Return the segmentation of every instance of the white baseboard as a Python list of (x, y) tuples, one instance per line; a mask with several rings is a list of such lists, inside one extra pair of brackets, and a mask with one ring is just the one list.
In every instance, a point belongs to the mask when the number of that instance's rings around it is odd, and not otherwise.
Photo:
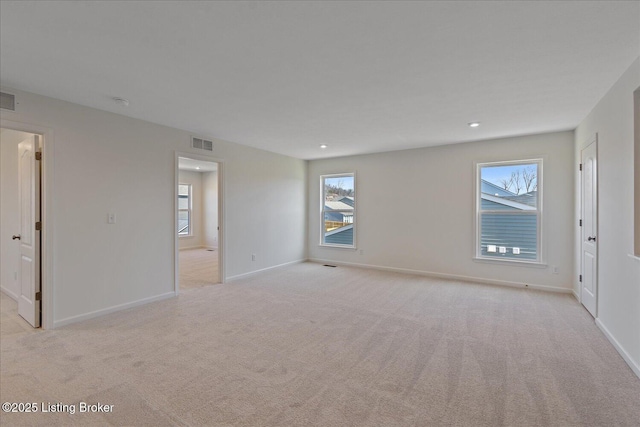
[(311, 258), (309, 261), (318, 263), (348, 266), (394, 272), (453, 280), (504, 286), (533, 289), (563, 293), (571, 293), (573, 289), (541, 285), (491, 279), (435, 272), (400, 268), (365, 264), (342, 262)]
[(232, 276), (226, 278), (225, 283), (238, 279), (268, 271), (270, 270), (287, 266), (301, 263), (307, 261), (307, 259), (301, 259), (277, 265), (257, 270), (252, 271), (250, 272)]
[(631, 357), (620, 344), (610, 332), (607, 328), (598, 317), (595, 322), (598, 327), (603, 333), (614, 347), (629, 366), (634, 373), (640, 378), (640, 365), (635, 361)]
[(8, 289), (9, 288), (4, 287), (0, 287), (0, 290), (8, 296), (12, 298), (13, 300), (18, 301), (19, 296)]
[(218, 247), (216, 246), (198, 245), (200, 246), (193, 246), (183, 247), (179, 248), (179, 251), (187, 250), (200, 249), (207, 249), (218, 250)]
[(86, 320), (112, 313), (134, 307), (170, 298), (176, 296), (176, 293), (172, 291), (159, 295), (153, 297), (145, 298), (139, 300), (110, 307), (79, 315), (73, 316), (63, 319), (54, 321), (53, 325), (53, 329)]
[(573, 295), (578, 302), (580, 302), (580, 296), (578, 292), (575, 289), (572, 291)]

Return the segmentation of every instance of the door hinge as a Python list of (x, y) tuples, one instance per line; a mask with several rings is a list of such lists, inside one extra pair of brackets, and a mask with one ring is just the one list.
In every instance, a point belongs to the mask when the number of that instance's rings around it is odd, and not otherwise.
[(36, 292), (35, 296), (35, 300), (38, 301), (42, 300), (41, 299), (41, 292), (39, 291), (37, 292)]
[(42, 159), (42, 153), (40, 152), (36, 152), (35, 155), (35, 159), (39, 161)]
[(579, 282), (582, 282), (582, 275), (579, 275)]
[(582, 171), (582, 164), (579, 164), (579, 170)]
[(41, 231), (42, 229), (42, 223), (39, 221), (35, 223), (35, 227), (36, 231)]
[(579, 226), (582, 226), (582, 219), (580, 219), (579, 222)]

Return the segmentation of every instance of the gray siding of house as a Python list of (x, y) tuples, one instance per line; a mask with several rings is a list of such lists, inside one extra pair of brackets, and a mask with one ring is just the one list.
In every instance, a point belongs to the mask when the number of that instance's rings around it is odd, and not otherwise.
[(513, 207), (498, 203), (488, 200), (482, 199), (481, 202), (481, 209), (484, 210), (501, 210), (518, 211), (519, 209)]
[[(494, 213), (481, 214), (481, 252), (482, 256), (490, 257), (527, 260), (537, 260), (537, 216), (534, 214), (518, 214), (514, 215)], [(487, 252), (487, 245), (505, 246), (507, 249), (507, 254), (493, 253)], [(512, 251), (513, 247), (520, 247), (520, 255), (514, 255)]]
[(325, 221), (330, 221), (343, 222), (344, 217), (343, 213), (327, 210), (325, 212)]
[(349, 228), (345, 230), (325, 237), (325, 244), (349, 245), (353, 245), (353, 227), (349, 227)]

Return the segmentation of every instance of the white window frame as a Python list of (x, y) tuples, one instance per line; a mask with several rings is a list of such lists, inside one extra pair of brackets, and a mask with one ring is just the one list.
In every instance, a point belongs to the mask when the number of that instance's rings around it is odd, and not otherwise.
[[(177, 196), (178, 200), (178, 219), (180, 212), (187, 212), (188, 218), (188, 233), (181, 233), (177, 229), (179, 238), (189, 237), (193, 236), (192, 211), (192, 185), (185, 183), (179, 183), (178, 186)], [(179, 203), (180, 195), (179, 186), (188, 186), (188, 209), (179, 209)]]
[[(320, 219), (319, 223), (320, 227), (320, 241), (319, 245), (323, 247), (330, 247), (339, 248), (356, 249), (356, 207), (357, 203), (356, 198), (357, 192), (356, 175), (354, 171), (350, 173), (344, 173), (321, 175), (320, 178)], [(353, 209), (345, 210), (334, 210), (331, 212), (344, 212), (353, 214), (352, 223), (353, 237), (353, 241), (351, 245), (346, 245), (330, 243), (324, 243), (325, 223), (325, 180), (328, 178), (337, 178), (340, 177), (353, 177), (354, 193), (354, 204)]]
[[(503, 161), (475, 163), (475, 197), (476, 201), (475, 212), (475, 253), (473, 259), (477, 261), (506, 264), (521, 264), (536, 267), (546, 267), (543, 248), (543, 193), (544, 189), (543, 180), (543, 157), (528, 159)], [(530, 260), (483, 256), (481, 245), (482, 230), (481, 223), (481, 213), (499, 213), (504, 214), (510, 211), (490, 210), (481, 210), (482, 199), (481, 194), (481, 171), (483, 167), (528, 165), (526, 164), (537, 164), (537, 201), (536, 205), (537, 225), (537, 237), (536, 260)], [(520, 215), (516, 212), (513, 212), (512, 215)]]

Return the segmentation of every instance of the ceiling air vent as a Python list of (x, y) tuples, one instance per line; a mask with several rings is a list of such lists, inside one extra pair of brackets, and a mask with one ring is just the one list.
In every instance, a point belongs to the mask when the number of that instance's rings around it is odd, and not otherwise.
[(201, 139), (203, 138), (192, 137), (191, 142), (192, 149), (193, 148), (209, 151), (213, 151), (213, 143), (211, 140)]
[(0, 108), (8, 110), (15, 111), (15, 95), (10, 94), (2, 92), (0, 92)]

